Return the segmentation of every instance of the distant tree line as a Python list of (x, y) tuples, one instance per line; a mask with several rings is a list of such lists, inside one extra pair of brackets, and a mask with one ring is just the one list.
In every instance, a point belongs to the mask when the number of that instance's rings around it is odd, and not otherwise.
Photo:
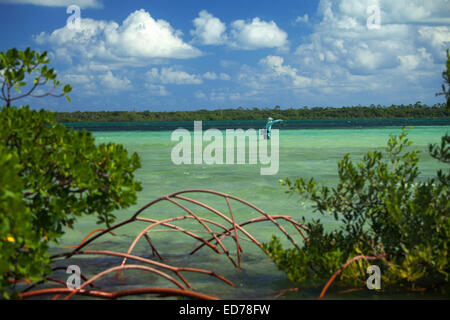
[(79, 111), (75, 112), (56, 112), (56, 122), (135, 122), (158, 121), (188, 121), (201, 120), (205, 121), (218, 120), (264, 120), (269, 117), (287, 120), (310, 119), (341, 119), (372, 118), (445, 118), (450, 116), (450, 112), (446, 104), (438, 104), (431, 106), (425, 105), (418, 102), (416, 104), (383, 106), (379, 105), (343, 107), (342, 108), (324, 107), (311, 107), (281, 109), (280, 106), (276, 106), (272, 109), (247, 108), (208, 110), (182, 111), (168, 112), (157, 112), (145, 111), (141, 112), (129, 111), (115, 111), (83, 112)]

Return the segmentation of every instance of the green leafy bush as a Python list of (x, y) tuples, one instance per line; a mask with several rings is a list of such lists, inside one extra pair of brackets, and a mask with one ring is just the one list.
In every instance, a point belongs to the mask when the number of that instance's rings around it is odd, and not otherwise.
[[(64, 234), (64, 227), (72, 227), (77, 217), (85, 215), (96, 214), (98, 218), (98, 223), (105, 223), (108, 227), (114, 220), (113, 210), (127, 207), (136, 202), (136, 192), (142, 189), (139, 182), (134, 180), (134, 171), (140, 167), (140, 161), (137, 153), (129, 156), (124, 146), (111, 143), (96, 145), (92, 134), (85, 131), (69, 130), (63, 126), (54, 122), (54, 114), (43, 110), (34, 112), (27, 107), (11, 107), (0, 110), (0, 144), (3, 150), (1, 163), (11, 166), (14, 170), (2, 170), (2, 180), (7, 179), (8, 184), (2, 187), (3, 192), (18, 200), (10, 205), (2, 204), (5, 216), (2, 220), (2, 229), (6, 236), (10, 233), (15, 239), (14, 244), (23, 247), (29, 258), (37, 259), (36, 255), (41, 256), (41, 263), (48, 260), (45, 250), (49, 241), (55, 241)], [(16, 220), (22, 223), (16, 226), (24, 233), (30, 233), (32, 245), (14, 236), (11, 223)], [(22, 275), (35, 276), (42, 274), (43, 269), (36, 267), (37, 271), (23, 272), (20, 277), (13, 276), (8, 272), (2, 273), (3, 281), (14, 279), (23, 279)], [(0, 265), (11, 264), (14, 259), (2, 250), (0, 254)], [(24, 207), (24, 210), (14, 210), (14, 206)], [(40, 251), (31, 251), (34, 245)], [(18, 262), (17, 267), (27, 267)], [(3, 239), (2, 244), (11, 245)], [(10, 186), (12, 191), (6, 192)], [(5, 172), (13, 178), (8, 177)]]
[[(416, 286), (444, 288), (448, 286), (450, 269), (448, 262), (448, 256), (450, 237), (450, 212), (448, 188), (450, 177), (448, 171), (439, 170), (436, 178), (420, 181), (418, 166), (418, 151), (408, 148), (411, 144), (404, 129), (400, 136), (391, 136), (388, 142), (386, 152), (375, 151), (367, 153), (361, 163), (353, 164), (348, 153), (338, 164), (339, 183), (333, 188), (325, 186), (319, 187), (314, 179), (306, 180), (301, 178), (293, 182), (288, 179), (280, 182), (288, 187), (288, 193), (296, 193), (312, 201), (315, 210), (324, 215), (330, 215), (343, 226), (339, 230), (326, 231), (319, 219), (311, 222), (302, 221), (310, 230), (309, 237), (300, 250), (293, 248), (284, 249), (276, 237), (265, 246), (278, 267), (285, 272), (292, 281), (310, 285), (322, 285), (348, 260), (358, 255), (375, 256), (385, 256), (382, 260), (382, 277), (385, 285), (412, 287)], [(360, 260), (345, 269), (337, 282), (343, 286), (364, 284), (367, 278), (366, 269), (368, 261)], [(449, 149), (450, 137), (445, 135), (440, 146), (430, 146), (430, 155), (443, 163), (450, 163), (450, 154)]]
[[(53, 70), (46, 67), (48, 60), (44, 55), (30, 50), (22, 51), (11, 49), (6, 53), (0, 52), (0, 70), (3, 77), (3, 86), (7, 88), (7, 96), (3, 95), (7, 103), (0, 111), (0, 281), (0, 292), (7, 298), (14, 293), (15, 283), (20, 280), (34, 281), (43, 280), (49, 271), (50, 258), (47, 252), (50, 242), (56, 242), (64, 233), (65, 227), (72, 228), (77, 218), (86, 215), (96, 215), (99, 223), (103, 223), (109, 226), (115, 219), (112, 211), (132, 205), (137, 199), (136, 193), (141, 190), (141, 184), (135, 180), (134, 173), (140, 166), (140, 160), (136, 153), (130, 156), (122, 145), (110, 143), (97, 145), (91, 133), (84, 131), (69, 130), (62, 125), (56, 123), (54, 114), (45, 110), (35, 111), (25, 106), (18, 108), (9, 104), (13, 100), (9, 90), (13, 87), (20, 92), (19, 86), (26, 86), (25, 75), (37, 71), (38, 75), (34, 80), (30, 90), (51, 81), (53, 85), (50, 94), (60, 85)], [(72, 89), (66, 84), (61, 95), (65, 95)], [(24, 96), (33, 96), (27, 92)]]
[(40, 241), (38, 234), (33, 228), (31, 212), (23, 200), (23, 183), (19, 175), (21, 168), (17, 155), (10, 152), (0, 145), (0, 253), (0, 273), (2, 276), (0, 279), (0, 290), (7, 299), (11, 296), (4, 290), (14, 285), (14, 281), (20, 279), (28, 279), (37, 281), (42, 280), (42, 275), (49, 270), (45, 267), (50, 262), (46, 253), (47, 248), (44, 242)]
[[(70, 85), (66, 84), (63, 88), (63, 92), (59, 94), (55, 93), (55, 89), (62, 86), (59, 80), (57, 80), (57, 75), (53, 68), (47, 67), (50, 61), (47, 56), (47, 52), (40, 53), (29, 48), (23, 51), (13, 48), (5, 52), (0, 52), (0, 77), (3, 78), (3, 82), (0, 99), (5, 101), (7, 107), (10, 107), (12, 102), (28, 96), (37, 97), (53, 96), (58, 97), (65, 96), (68, 101), (70, 101), (68, 94), (72, 89)], [(50, 85), (52, 86), (46, 93), (33, 94), (37, 88), (46, 86)], [(32, 84), (28, 84), (25, 80), (26, 76), (34, 78)], [(16, 96), (13, 95), (12, 88), (18, 93)], [(22, 88), (26, 88), (25, 92), (22, 92)]]

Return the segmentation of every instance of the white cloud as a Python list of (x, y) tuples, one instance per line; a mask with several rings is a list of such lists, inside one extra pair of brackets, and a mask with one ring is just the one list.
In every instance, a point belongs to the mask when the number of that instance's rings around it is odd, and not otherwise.
[(81, 65), (62, 72), (61, 77), (64, 83), (69, 83), (72, 85), (74, 93), (80, 93), (92, 96), (99, 96), (103, 95), (105, 90), (110, 94), (118, 93), (125, 90), (129, 90), (133, 88), (133, 84), (125, 74), (126, 73), (121, 71), (122, 75), (118, 75), (118, 71), (114, 73), (111, 71), (107, 65), (92, 63)]
[(159, 82), (165, 84), (175, 84), (180, 85), (195, 84), (199, 84), (203, 83), (203, 82), (200, 76), (194, 74), (190, 74), (186, 72), (173, 69), (172, 67), (165, 67), (160, 70), (153, 68), (146, 73), (149, 81), (157, 83)]
[(230, 68), (238, 66), (240, 64), (236, 61), (226, 60), (221, 60), (220, 62), (220, 66), (224, 68)]
[(382, 24), (401, 24), (434, 23), (442, 23), (446, 24), (450, 23), (450, 4), (448, 0), (430, 0), (426, 1), (420, 0), (398, 0), (394, 1), (388, 0), (363, 0), (359, 1), (351, 0), (341, 0), (333, 5), (332, 10), (341, 16), (353, 17), (358, 21), (366, 21), (367, 17), (367, 7), (371, 5), (377, 5), (381, 10)]
[(70, 54), (71, 58), (78, 57), (90, 60), (100, 60), (119, 63), (126, 65), (149, 65), (156, 59), (165, 58), (186, 59), (200, 56), (202, 52), (181, 40), (181, 32), (173, 29), (169, 23), (161, 19), (156, 20), (145, 10), (141, 9), (130, 14), (120, 25), (112, 21), (108, 22), (99, 20), (87, 19), (82, 19), (80, 29), (70, 29), (66, 27), (58, 29), (49, 34), (43, 32), (35, 37), (35, 41), (39, 44), (51, 44), (55, 50), (64, 49)]
[(199, 51), (181, 40), (181, 32), (173, 29), (169, 23), (163, 20), (154, 20), (146, 10), (141, 9), (133, 13), (123, 22), (122, 26), (115, 28), (111, 28), (106, 34), (106, 41), (110, 43), (112, 47), (116, 47), (117, 50), (127, 56), (159, 58), (192, 58), (200, 55)]
[(207, 72), (202, 76), (206, 79), (211, 80), (216, 80), (218, 77), (216, 73), (212, 72)]
[(229, 75), (225, 73), (221, 73), (219, 77), (220, 77), (221, 80), (227, 81), (231, 80), (231, 76), (229, 76)]
[[(203, 91), (192, 90), (191, 98), (228, 103), (234, 99), (241, 101), (275, 101), (302, 101), (305, 97), (316, 104), (333, 105), (357, 103), (366, 103), (375, 96), (375, 102), (404, 103), (410, 100), (427, 101), (417, 97), (433, 96), (442, 83), (441, 74), (445, 60), (445, 48), (450, 46), (450, 8), (448, 0), (421, 1), (417, 0), (342, 0), (338, 1), (320, 0), (317, 16), (304, 15), (297, 18), (296, 23), (308, 23), (310, 35), (289, 39), (293, 41), (300, 41), (293, 54), (282, 50), (289, 48), (288, 35), (275, 22), (257, 17), (251, 20), (239, 20), (226, 24), (203, 9), (193, 21), (192, 42), (184, 42), (182, 32), (174, 29), (167, 21), (154, 19), (148, 12), (141, 10), (133, 12), (122, 22), (82, 19), (81, 30), (71, 30), (64, 28), (35, 36), (35, 40), (50, 50), (52, 54), (62, 62), (75, 66), (61, 73), (65, 80), (90, 93), (101, 92), (102, 88), (111, 88), (118, 83), (122, 83), (121, 88), (133, 88), (140, 81), (145, 80), (137, 90), (156, 96), (169, 96), (166, 85), (197, 85), (208, 81), (231, 80), (230, 73), (236, 81), (214, 88), (216, 84), (207, 82), (208, 86), (196, 86)], [(241, 66), (242, 59), (216, 61), (219, 65), (207, 72), (194, 71), (191, 63), (185, 67), (179, 64), (166, 67), (172, 59), (186, 59), (201, 56), (202, 52), (193, 43), (205, 45), (224, 45), (234, 49), (251, 50), (274, 48), (277, 53), (253, 61), (253, 67)], [(369, 30), (366, 25), (368, 16), (367, 7), (377, 3), (381, 9), (381, 29)], [(144, 67), (145, 71), (141, 74), (134, 67)], [(180, 101), (178, 97), (174, 94), (171, 101)]]
[(225, 33), (226, 29), (226, 25), (217, 18), (212, 15), (205, 10), (202, 10), (197, 18), (193, 20), (194, 25), (196, 29), (190, 31), (191, 35), (194, 37), (194, 41), (198, 42), (205, 45), (218, 45), (223, 44), (227, 41), (227, 37)]
[(252, 67), (247, 65), (243, 65), (237, 77), (237, 80), (243, 89), (240, 91), (242, 99), (265, 102), (271, 97), (280, 100), (276, 103), (281, 103), (280, 101), (302, 90), (309, 90), (326, 84), (320, 77), (312, 77), (303, 74), (296, 68), (284, 63), (284, 57), (270, 55), (259, 60), (258, 67)]
[(89, 76), (84, 74), (67, 74), (63, 76), (63, 81), (72, 84), (74, 84), (79, 85), (77, 84), (86, 85), (93, 80), (92, 77)]
[[(318, 93), (343, 97), (346, 93), (366, 96), (370, 93), (388, 100), (390, 95), (391, 103), (405, 98), (405, 92), (410, 92), (410, 99), (428, 94), (431, 98), (434, 94), (430, 87), (438, 88), (439, 77), (445, 58), (445, 48), (450, 42), (450, 21), (444, 17), (449, 17), (450, 6), (446, 0), (425, 1), (349, 0), (336, 1), (320, 0), (318, 11), (321, 21), (313, 26), (313, 32), (297, 48), (295, 52), (297, 58), (292, 60), (296, 66), (313, 80), (312, 85)], [(378, 30), (367, 29), (368, 6), (378, 4), (381, 10), (381, 24)], [(320, 85), (314, 79), (322, 79), (326, 85)], [(289, 75), (289, 70), (284, 71)]]
[(162, 97), (169, 96), (170, 94), (163, 85), (159, 85), (149, 84), (148, 83), (144, 86), (148, 89), (148, 92), (152, 95), (160, 96)]
[[(366, 8), (377, 1), (371, 0), (362, 1), (350, 0), (345, 0), (338, 2), (332, 2), (328, 0), (321, 0), (319, 10), (323, 17), (322, 22), (315, 26), (315, 30), (308, 41), (297, 48), (296, 52), (300, 59), (300, 65), (321, 68), (325, 65), (338, 65), (353, 74), (367, 75), (385, 69), (393, 69), (401, 65), (400, 56), (415, 56), (422, 61), (422, 65), (429, 62), (419, 50), (424, 48), (428, 53), (432, 53), (436, 64), (444, 58), (445, 46), (449, 44), (450, 38), (450, 26), (422, 26), (411, 22), (430, 18), (430, 12), (434, 12), (436, 8), (442, 8), (442, 1), (426, 1), (427, 5), (421, 5), (426, 2), (410, 1), (402, 13), (398, 13), (399, 8), (390, 1), (379, 1), (382, 10), (381, 21), (381, 28), (377, 30), (369, 30), (366, 26), (367, 13)], [(386, 21), (403, 21), (403, 23), (390, 24)], [(434, 7), (429, 4), (434, 3)], [(411, 10), (412, 6), (416, 10)], [(418, 60), (417, 65), (421, 65)]]
[(113, 90), (126, 90), (130, 88), (131, 84), (130, 80), (125, 77), (121, 78), (114, 76), (112, 72), (108, 70), (108, 72), (99, 76), (100, 82), (103, 88), (105, 88)]
[(288, 46), (287, 33), (278, 27), (274, 21), (266, 22), (257, 17), (247, 24), (244, 20), (237, 20), (232, 23), (232, 31), (231, 29), (232, 40), (231, 45), (237, 48), (248, 50), (251, 50), (265, 48), (280, 48)]
[(251, 21), (237, 20), (231, 23), (231, 30), (227, 35), (227, 27), (225, 23), (205, 10), (201, 10), (197, 18), (192, 21), (196, 29), (189, 31), (193, 37), (193, 41), (205, 45), (227, 45), (236, 49), (249, 50), (253, 50), (265, 48), (276, 48), (285, 50), (288, 46), (287, 33), (278, 27), (274, 21), (267, 22), (262, 20), (258, 17), (253, 18)]
[(293, 87), (302, 87), (310, 85), (312, 82), (312, 80), (306, 77), (299, 75), (297, 69), (292, 67), (288, 65), (283, 65), (284, 61), (283, 57), (275, 56), (268, 56), (262, 59), (258, 62), (263, 66), (267, 68), (269, 72), (271, 72), (274, 76), (283, 78), (287, 78)]
[(241, 94), (238, 92), (229, 92), (227, 89), (224, 93), (224, 91), (215, 91), (211, 92), (209, 96), (209, 100), (216, 102), (235, 101), (241, 100)]
[(419, 34), (418, 38), (425, 43), (429, 47), (429, 51), (431, 51), (435, 57), (445, 59), (446, 55), (445, 50), (450, 47), (450, 26), (423, 26), (418, 29), (418, 34)]
[(76, 5), (82, 8), (102, 8), (103, 6), (101, 2), (97, 0), (0, 0), (0, 3), (13, 4), (27, 4), (43, 6), (58, 7), (67, 7), (71, 5)]
[(308, 23), (309, 19), (309, 18), (308, 14), (304, 14), (303, 16), (298, 16), (295, 21), (297, 23)]
[(197, 91), (194, 93), (194, 97), (199, 100), (203, 100), (212, 102), (216, 103), (220, 103), (233, 102), (240, 101), (243, 97), (241, 93), (233, 91), (231, 91), (227, 88), (222, 88), (218, 89), (214, 89), (210, 92), (206, 93), (203, 91)]
[(202, 76), (206, 79), (211, 80), (216, 80), (218, 79), (226, 81), (231, 80), (231, 78), (228, 74), (224, 73), (220, 73), (218, 76), (215, 72), (207, 72)]

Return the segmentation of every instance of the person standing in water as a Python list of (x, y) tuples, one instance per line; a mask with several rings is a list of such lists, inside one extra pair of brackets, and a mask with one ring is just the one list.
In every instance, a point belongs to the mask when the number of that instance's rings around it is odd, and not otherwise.
[(271, 130), (273, 125), (277, 123), (284, 121), (280, 119), (276, 120), (272, 120), (274, 119), (270, 117), (269, 116), (268, 121), (265, 126), (265, 135), (266, 139), (271, 139)]

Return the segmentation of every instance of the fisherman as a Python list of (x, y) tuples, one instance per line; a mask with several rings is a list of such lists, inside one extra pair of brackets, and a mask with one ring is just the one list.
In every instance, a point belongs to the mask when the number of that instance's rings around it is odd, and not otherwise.
[(269, 116), (268, 121), (265, 126), (265, 138), (269, 140), (270, 138), (271, 140), (271, 130), (273, 125), (277, 123), (284, 121), (280, 119), (276, 120), (272, 120), (274, 119), (270, 117)]

